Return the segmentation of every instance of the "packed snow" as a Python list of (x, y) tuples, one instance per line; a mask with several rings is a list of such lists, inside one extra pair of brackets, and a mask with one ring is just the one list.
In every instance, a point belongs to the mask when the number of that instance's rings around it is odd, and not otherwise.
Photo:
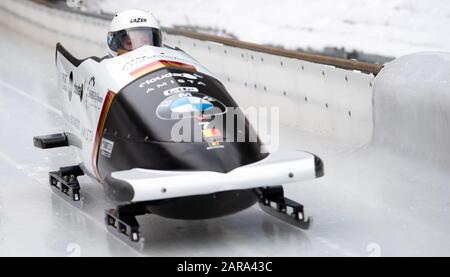
[(450, 0), (428, 0), (342, 0), (338, 1), (326, 0), (286, 0), (281, 2), (273, 0), (249, 0), (245, 1), (233, 0), (222, 1), (218, 0), (169, 0), (133, 0), (127, 1), (105, 0), (96, 3), (104, 12), (113, 13), (130, 8), (138, 8), (150, 10), (158, 19), (162, 25), (168, 27), (180, 25), (215, 29), (231, 34), (243, 41), (279, 46), (289, 49), (308, 48), (319, 50), (329, 47), (345, 48), (348, 52), (354, 50), (367, 53), (395, 57), (411, 53), (429, 50), (450, 51)]

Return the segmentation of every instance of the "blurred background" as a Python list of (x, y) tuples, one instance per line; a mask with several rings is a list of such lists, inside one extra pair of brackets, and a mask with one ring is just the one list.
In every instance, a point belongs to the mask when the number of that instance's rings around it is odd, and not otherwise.
[(339, 57), (356, 59), (371, 62), (383, 63), (396, 57), (416, 52), (431, 50), (445, 51), (450, 49), (450, 36), (446, 35), (450, 28), (450, 2), (445, 0), (428, 1), (424, 0), (409, 1), (405, 0), (341, 0), (337, 1), (325, 0), (310, 1), (306, 0), (287, 0), (282, 2), (273, 0), (250, 0), (246, 1), (230, 0), (226, 1), (214, 0), (193, 0), (189, 1), (177, 0), (168, 1), (160, 0), (145, 1), (141, 0), (120, 1), (116, 0), (84, 0), (81, 9), (97, 13), (113, 13), (130, 8), (138, 8), (150, 10), (158, 19), (161, 25), (167, 27), (181, 27), (233, 38), (245, 41), (289, 49), (316, 52)]

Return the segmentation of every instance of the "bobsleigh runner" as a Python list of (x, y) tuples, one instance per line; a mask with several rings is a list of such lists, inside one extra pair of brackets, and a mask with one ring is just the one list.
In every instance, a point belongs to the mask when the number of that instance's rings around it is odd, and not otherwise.
[[(236, 113), (237, 121), (242, 120), (246, 124), (236, 124), (230, 129), (227, 124), (212, 127), (208, 124), (219, 117), (225, 118), (228, 110), (238, 107), (222, 84), (194, 59), (179, 49), (145, 46), (120, 56), (100, 59), (96, 57), (79, 60), (73, 56), (59, 43), (56, 48), (56, 62), (64, 119), (67, 129), (60, 133), (35, 137), (34, 146), (43, 149), (72, 146), (76, 148), (80, 161), (78, 165), (63, 167), (49, 174), (50, 185), (58, 192), (72, 201), (81, 201), (80, 186), (77, 177), (85, 174), (95, 179), (103, 186), (105, 193), (118, 207), (106, 211), (105, 217), (108, 228), (119, 236), (127, 236), (133, 241), (140, 241), (139, 225), (135, 216), (151, 214), (177, 219), (206, 219), (232, 214), (247, 208), (258, 202), (265, 212), (295, 226), (306, 229), (310, 226), (310, 218), (306, 218), (302, 205), (284, 197), (282, 185), (323, 176), (323, 162), (316, 156), (307, 152), (297, 151), (282, 153), (263, 153), (260, 140), (249, 140), (256, 134), (242, 113)], [(179, 141), (173, 139), (173, 127), (181, 122), (190, 124), (192, 133), (199, 128), (203, 139)], [(245, 134), (243, 141), (231, 140), (237, 134)]]

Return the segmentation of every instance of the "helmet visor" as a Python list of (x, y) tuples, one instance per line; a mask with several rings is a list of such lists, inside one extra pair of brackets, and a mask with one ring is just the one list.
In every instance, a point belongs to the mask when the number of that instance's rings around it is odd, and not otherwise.
[(162, 43), (161, 38), (161, 32), (159, 29), (146, 27), (139, 27), (137, 28), (127, 29), (108, 33), (108, 45), (111, 50), (117, 52), (120, 50), (125, 51), (131, 51), (146, 45), (155, 46), (161, 46)]

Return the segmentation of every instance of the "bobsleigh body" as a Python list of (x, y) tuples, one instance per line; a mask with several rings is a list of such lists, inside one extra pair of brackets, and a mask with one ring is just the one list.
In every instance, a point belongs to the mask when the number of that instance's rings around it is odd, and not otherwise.
[[(56, 64), (66, 129), (59, 137), (35, 139), (35, 145), (41, 148), (72, 146), (76, 148), (80, 159), (79, 167), (82, 171), (102, 184), (108, 197), (122, 206), (141, 204), (147, 212), (173, 218), (195, 219), (216, 217), (240, 211), (259, 201), (268, 206), (281, 196), (279, 188), (285, 184), (321, 177), (323, 173), (323, 162), (316, 156), (308, 152), (296, 151), (284, 153), (263, 153), (261, 143), (255, 131), (221, 82), (203, 66), (187, 54), (176, 49), (145, 46), (121, 56), (101, 59), (94, 57), (79, 61), (58, 43), (56, 51)], [(286, 202), (276, 204), (280, 212), (290, 204)], [(60, 172), (61, 181), (53, 180), (53, 185), (65, 182)], [(234, 121), (242, 124), (226, 124)]]

